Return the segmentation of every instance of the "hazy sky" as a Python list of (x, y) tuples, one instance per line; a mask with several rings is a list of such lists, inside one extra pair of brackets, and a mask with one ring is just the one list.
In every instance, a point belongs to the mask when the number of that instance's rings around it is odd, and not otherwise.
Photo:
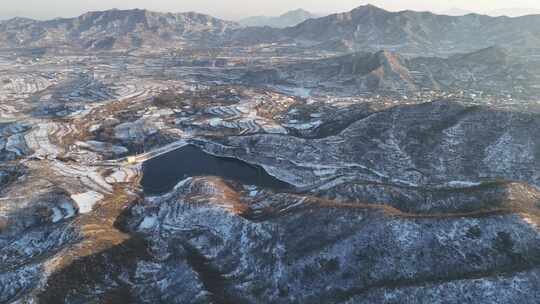
[(429, 10), (439, 12), (453, 8), (457, 8), (479, 12), (484, 12), (496, 9), (509, 8), (533, 8), (540, 9), (540, 0), (534, 0), (397, 0), (376, 0), (372, 1), (352, 0), (0, 0), (0, 18), (23, 16), (41, 19), (48, 19), (61, 16), (68, 17), (79, 15), (87, 11), (115, 8), (123, 9), (132, 8), (144, 8), (152, 10), (176, 12), (194, 11), (210, 14), (221, 18), (234, 19), (252, 15), (277, 15), (292, 9), (303, 8), (316, 13), (325, 13), (347, 11), (368, 2), (390, 10), (412, 9), (417, 10)]

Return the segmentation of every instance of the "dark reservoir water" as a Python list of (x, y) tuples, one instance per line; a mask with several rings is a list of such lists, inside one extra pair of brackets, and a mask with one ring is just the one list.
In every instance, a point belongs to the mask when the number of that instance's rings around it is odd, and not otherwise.
[(262, 167), (250, 164), (234, 158), (217, 157), (207, 153), (198, 147), (190, 145), (186, 146), (148, 161), (143, 164), (143, 177), (141, 183), (145, 194), (150, 195), (157, 195), (166, 193), (170, 191), (182, 180), (189, 177), (202, 176), (217, 176), (249, 185), (253, 185), (276, 190), (290, 189), (292, 186), (268, 174)]

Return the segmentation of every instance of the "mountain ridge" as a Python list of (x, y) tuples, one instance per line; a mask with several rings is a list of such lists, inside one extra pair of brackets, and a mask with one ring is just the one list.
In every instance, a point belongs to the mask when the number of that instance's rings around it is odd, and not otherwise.
[(416, 57), (412, 58), (387, 50), (382, 50), (375, 52), (357, 52), (339, 56), (313, 60), (308, 60), (291, 65), (283, 65), (271, 70), (250, 71), (246, 76), (258, 84), (269, 85), (283, 83), (300, 87), (307, 87), (324, 92), (339, 90), (357, 93), (409, 93), (429, 90), (453, 92), (466, 90), (470, 93), (482, 92), (490, 94), (511, 94), (517, 96), (540, 96), (540, 91), (536, 85), (540, 80), (537, 75), (540, 75), (540, 62), (527, 62), (512, 54), (506, 49), (499, 47), (491, 47), (469, 53), (457, 54), (448, 58), (440, 57)]
[(534, 45), (540, 45), (540, 16), (528, 16), (512, 18), (504, 17), (491, 17), (483, 15), (473, 14), (459, 17), (439, 15), (429, 12), (419, 12), (407, 10), (398, 12), (390, 12), (372, 5), (365, 5), (348, 12), (335, 14), (320, 18), (308, 20), (294, 27), (284, 29), (284, 34), (292, 39), (297, 39), (314, 44), (323, 43), (334, 40), (343, 40), (351, 42), (353, 51), (366, 50), (375, 51), (382, 48), (408, 53), (424, 53), (437, 55), (445, 52), (452, 53), (467, 52), (495, 45), (519, 47), (520, 43), (530, 42)]
[(276, 28), (283, 28), (287, 27), (294, 26), (308, 19), (316, 18), (318, 16), (306, 10), (302, 9), (298, 9), (289, 11), (278, 16), (254, 16), (241, 19), (239, 23), (245, 26), (268, 26)]
[(459, 53), (465, 53), (498, 45), (508, 49), (521, 51), (540, 47), (540, 17), (535, 15), (511, 18), (471, 14), (464, 16), (448, 16), (425, 12), (409, 11), (391, 12), (372, 5), (364, 5), (347, 12), (306, 20), (297, 25), (281, 29), (265, 27), (245, 27), (237, 23), (194, 12), (182, 13), (162, 13), (139, 9), (90, 12), (77, 17), (40, 21), (29, 19), (12, 19), (0, 23), (0, 45), (4, 47), (25, 47), (62, 46), (96, 50), (127, 49), (146, 47), (180, 47), (187, 44), (210, 45), (234, 45), (243, 44), (247, 46), (260, 43), (292, 43), (298, 48), (314, 48), (338, 52), (375, 51), (386, 49), (408, 55), (448, 56)]
[(146, 46), (163, 46), (172, 45), (186, 41), (198, 41), (215, 37), (225, 32), (240, 26), (236, 23), (193, 12), (179, 13), (162, 13), (139, 9), (123, 10), (113, 10), (89, 12), (73, 18), (61, 18), (43, 21), (28, 19), (20, 20), (12, 19), (0, 24), (0, 44), (17, 47), (32, 46), (50, 46), (63, 45), (86, 49), (101, 49), (128, 48)]

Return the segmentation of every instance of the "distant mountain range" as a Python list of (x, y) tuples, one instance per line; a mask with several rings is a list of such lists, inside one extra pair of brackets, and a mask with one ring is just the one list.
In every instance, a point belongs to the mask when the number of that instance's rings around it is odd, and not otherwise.
[(443, 15), (456, 16), (462, 16), (470, 14), (482, 14), (494, 17), (504, 16), (511, 17), (518, 17), (530, 15), (536, 15), (540, 14), (540, 9), (528, 8), (507, 8), (492, 10), (481, 12), (476, 12), (459, 8), (453, 8), (439, 13)]
[(294, 27), (284, 29), (283, 34), (291, 39), (315, 46), (319, 44), (327, 45), (333, 41), (349, 44), (351, 49), (361, 51), (387, 49), (397, 51), (406, 54), (420, 54), (443, 55), (472, 51), (496, 45), (512, 48), (533, 48), (540, 47), (540, 16), (529, 16), (517, 18), (495, 18), (481, 15), (451, 16), (438, 15), (428, 12), (403, 11), (399, 12), (390, 12), (371, 5), (366, 5), (345, 13), (336, 14), (320, 18), (308, 20)]
[(295, 26), (282, 29), (266, 27), (245, 27), (239, 24), (196, 13), (159, 13), (142, 10), (115, 10), (88, 13), (75, 18), (40, 21), (18, 18), (0, 22), (0, 47), (6, 48), (23, 47), (69, 47), (94, 50), (125, 49), (144, 47), (178, 47), (188, 44), (200, 46), (211, 45), (217, 46), (262, 43), (286, 43), (301, 48), (311, 48), (345, 52), (358, 51), (375, 51), (386, 49), (408, 55), (448, 56), (452, 54), (469, 52), (497, 45), (511, 50), (540, 49), (540, 16), (528, 16), (516, 18), (494, 17), (473, 14), (459, 17), (412, 11), (390, 12), (371, 5), (359, 7), (349, 12), (331, 15), (321, 18), (309, 19)]
[(75, 18), (57, 19), (46, 21), (39, 21), (23, 18), (16, 18), (0, 23), (0, 47), (26, 47), (61, 46), (90, 49), (134, 48), (144, 46), (155, 46), (162, 47), (177, 46), (187, 43), (204, 43), (222, 35), (226, 32), (241, 27), (236, 23), (222, 20), (206, 15), (195, 13), (160, 13), (136, 9), (132, 10), (112, 10), (97, 12), (90, 12)]
[(255, 16), (246, 18), (239, 21), (240, 24), (246, 26), (268, 26), (276, 28), (283, 28), (297, 25), (309, 19), (319, 17), (305, 10), (301, 9), (297, 9), (286, 13), (279, 16)]
[(24, 15), (24, 12), (20, 11), (1, 11), (0, 14), (0, 21), (5, 20), (11, 19), (12, 18), (16, 16), (20, 16)]
[(496, 17), (499, 16), (517, 17), (529, 15), (539, 15), (540, 13), (540, 9), (526, 8), (506, 8), (502, 9), (492, 10), (486, 13), (487, 15)]
[(441, 12), (440, 13), (441, 15), (456, 16), (464, 16), (466, 15), (476, 13), (472, 11), (459, 8), (452, 8)]

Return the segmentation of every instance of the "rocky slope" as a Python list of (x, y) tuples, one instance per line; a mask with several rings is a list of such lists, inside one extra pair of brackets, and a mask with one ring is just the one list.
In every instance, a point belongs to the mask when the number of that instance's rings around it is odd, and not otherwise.
[(512, 55), (510, 51), (497, 47), (492, 47), (465, 54), (457, 54), (448, 58), (432, 57), (408, 58), (397, 53), (386, 51), (381, 51), (374, 53), (354, 53), (342, 56), (315, 60), (308, 60), (293, 64), (279, 65), (266, 69), (254, 69), (245, 74), (245, 80), (255, 84), (285, 84), (302, 87), (332, 91), (344, 88), (359, 92), (377, 92), (382, 93), (417, 92), (423, 90), (454, 91), (469, 91), (470, 93), (509, 94), (523, 98), (529, 98), (540, 95), (538, 73), (540, 69), (540, 64), (536, 61), (531, 61)]
[[(166, 264), (183, 256), (199, 274), (202, 282), (216, 303), (255, 303), (260, 302), (283, 303), (354, 303), (360, 299), (367, 303), (376, 299), (384, 303), (392, 303), (390, 295), (402, 292), (408, 295), (418, 294), (418, 303), (430, 303), (439, 288), (447, 292), (444, 302), (458, 303), (474, 295), (473, 286), (483, 284), (491, 299), (517, 298), (530, 303), (538, 293), (518, 293), (519, 288), (537, 287), (540, 241), (535, 230), (517, 216), (509, 214), (457, 217), (441, 215), (437, 217), (401, 215), (393, 210), (354, 203), (324, 200), (304, 195), (262, 193), (251, 199), (222, 181), (211, 179), (187, 180), (168, 196), (148, 200), (131, 208), (131, 229), (140, 232), (152, 247), (150, 260)], [(175, 287), (170, 284), (157, 299), (164, 299)], [(520, 281), (512, 287), (502, 290), (497, 287), (514, 280)], [(444, 288), (445, 284), (455, 284), (469, 291), (462, 293), (456, 288)]]

